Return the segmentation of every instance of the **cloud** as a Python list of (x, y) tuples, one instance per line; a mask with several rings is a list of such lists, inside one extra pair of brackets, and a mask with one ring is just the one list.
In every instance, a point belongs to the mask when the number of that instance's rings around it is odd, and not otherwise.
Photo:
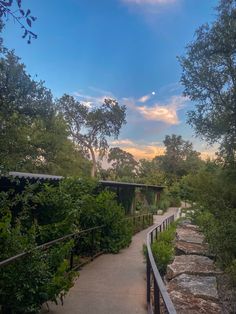
[(150, 93), (149, 95), (145, 95), (138, 99), (139, 102), (144, 103), (148, 101), (151, 97)]
[(175, 0), (122, 0), (122, 2), (130, 4), (145, 5), (149, 4), (150, 5), (164, 5), (174, 3), (177, 1)]
[(116, 140), (111, 142), (110, 143), (111, 146), (117, 146), (126, 151), (132, 154), (135, 158), (137, 160), (145, 158), (146, 159), (153, 159), (155, 156), (164, 154), (164, 147), (160, 146), (160, 142), (143, 143), (143, 141), (136, 142), (127, 138), (125, 139)]
[(111, 142), (111, 146), (112, 145), (116, 146), (115, 145), (119, 146), (130, 145), (132, 146), (136, 144), (135, 143), (129, 139), (123, 139), (121, 140), (115, 140)]
[(182, 96), (172, 96), (169, 102), (170, 103), (164, 104), (158, 103), (152, 106), (137, 106), (136, 109), (146, 120), (156, 121), (160, 121), (173, 125), (179, 124), (180, 122), (178, 118), (177, 111), (183, 108), (187, 100), (188, 99)]
[(104, 99), (109, 98), (115, 98), (113, 97), (112, 97), (112, 93), (108, 92), (102, 96), (97, 97), (89, 95), (84, 94), (80, 92), (74, 92), (73, 95), (74, 96), (82, 103), (89, 108), (90, 108), (94, 105), (99, 105), (104, 103)]
[(128, 152), (132, 154), (137, 160), (142, 159), (152, 159), (156, 156), (165, 154), (164, 153), (164, 148), (162, 147), (148, 145), (144, 146), (139, 145), (138, 147), (124, 147), (123, 149)]

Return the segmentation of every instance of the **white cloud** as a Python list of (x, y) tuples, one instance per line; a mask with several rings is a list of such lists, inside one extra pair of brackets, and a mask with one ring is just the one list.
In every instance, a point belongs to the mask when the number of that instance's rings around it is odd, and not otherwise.
[(151, 97), (151, 95), (145, 95), (138, 99), (139, 102), (144, 103), (148, 101)]
[(183, 108), (187, 100), (188, 99), (182, 96), (172, 96), (169, 102), (170, 103), (164, 104), (158, 103), (152, 106), (137, 106), (136, 109), (146, 120), (157, 121), (165, 122), (165, 123), (173, 125), (179, 124), (180, 122), (178, 118), (177, 111)]
[(129, 139), (122, 139), (120, 140), (115, 140), (111, 142), (111, 145), (115, 145), (113, 146), (118, 145), (118, 146), (131, 145), (131, 146), (135, 145), (135, 143)]

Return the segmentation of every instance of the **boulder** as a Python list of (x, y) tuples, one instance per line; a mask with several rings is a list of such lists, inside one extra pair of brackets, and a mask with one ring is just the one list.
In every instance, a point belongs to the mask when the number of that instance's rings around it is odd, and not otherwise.
[(202, 298), (196, 297), (194, 295), (183, 293), (179, 291), (171, 291), (169, 294), (171, 298), (177, 313), (180, 314), (215, 314), (222, 313), (220, 305), (218, 303), (211, 300), (206, 300)]
[(205, 300), (212, 300), (217, 302), (218, 300), (217, 282), (215, 276), (201, 276), (197, 275), (181, 274), (173, 279), (167, 284), (167, 288), (169, 292), (176, 291), (178, 291), (184, 294), (190, 294), (194, 296), (195, 297), (201, 298)]
[(192, 243), (202, 244), (204, 240), (204, 235), (199, 232), (198, 231), (191, 228), (183, 227), (181, 227), (176, 229), (176, 240), (178, 241), (182, 241)]
[(168, 280), (170, 280), (175, 277), (183, 273), (187, 274), (198, 275), (203, 275), (207, 276), (222, 273), (218, 270), (217, 270), (212, 260), (209, 258), (205, 256), (193, 255), (179, 255), (181, 256), (176, 256), (172, 264), (168, 265), (167, 268), (167, 272), (166, 276)]
[(175, 249), (176, 255), (184, 255), (182, 254), (191, 255), (199, 255), (212, 256), (208, 251), (208, 245), (204, 243), (194, 243), (182, 241), (176, 241), (175, 244)]

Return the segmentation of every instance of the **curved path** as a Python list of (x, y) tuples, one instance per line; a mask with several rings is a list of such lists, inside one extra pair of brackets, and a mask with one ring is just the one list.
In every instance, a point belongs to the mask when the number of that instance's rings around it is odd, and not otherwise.
[[(119, 254), (106, 254), (102, 255), (87, 265), (80, 271), (80, 275), (75, 284), (66, 297), (63, 306), (59, 305), (50, 304), (50, 311), (47, 313), (62, 314), (147, 314), (146, 299), (145, 264), (142, 251), (146, 238), (149, 228), (140, 232), (133, 236), (131, 245), (127, 248), (122, 250)], [(154, 215), (154, 223), (160, 223), (165, 217), (177, 212), (176, 208), (170, 208), (165, 215)], [(46, 314), (46, 309), (41, 312)]]

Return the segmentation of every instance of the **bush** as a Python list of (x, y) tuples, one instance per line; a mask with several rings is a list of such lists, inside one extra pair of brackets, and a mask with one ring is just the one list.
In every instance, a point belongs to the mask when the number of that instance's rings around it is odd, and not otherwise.
[(232, 277), (234, 277), (234, 271), (236, 255), (236, 176), (235, 169), (222, 169), (218, 167), (211, 169), (207, 168), (202, 170), (195, 176), (188, 176), (184, 181), (188, 181), (188, 185), (191, 189), (191, 197), (193, 201), (196, 201), (198, 210), (195, 210), (194, 219), (204, 234), (211, 250), (216, 256), (217, 262), (221, 268), (232, 272)]
[[(96, 182), (89, 180), (67, 179), (61, 181), (58, 186), (42, 185), (28, 185), (18, 194), (14, 189), (7, 193), (0, 193), (0, 260), (4, 260), (21, 252), (30, 252), (27, 256), (10, 264), (0, 268), (0, 307), (3, 313), (13, 314), (37, 313), (43, 303), (50, 300), (57, 303), (58, 297), (61, 301), (73, 283), (76, 273), (70, 270), (68, 261), (70, 252), (74, 245), (73, 241), (61, 242), (44, 251), (35, 249), (37, 245), (56, 239), (67, 234), (97, 226), (105, 226), (95, 234), (95, 245), (100, 242), (102, 250), (115, 253), (130, 243), (132, 234), (132, 227), (124, 220), (125, 214), (124, 209), (116, 202), (114, 193), (106, 191), (101, 192)], [(87, 233), (79, 240), (79, 253), (90, 254), (92, 233)]]
[(172, 245), (163, 241), (158, 241), (160, 242), (154, 242), (152, 245), (152, 252), (158, 269), (161, 275), (163, 276), (166, 272), (167, 265), (170, 263), (173, 257), (173, 249)]
[(164, 276), (166, 272), (167, 265), (171, 262), (174, 256), (174, 247), (173, 242), (175, 237), (176, 223), (172, 223), (167, 230), (164, 231), (159, 234), (157, 240), (153, 242), (152, 247), (152, 252), (159, 271), (162, 276)]
[(57, 247), (43, 251), (35, 249), (36, 245), (36, 228), (34, 225), (26, 232), (22, 227), (19, 220), (15, 226), (11, 226), (11, 214), (9, 210), (1, 209), (2, 214), (0, 226), (0, 259), (2, 260), (25, 251), (29, 252), (26, 256), (17, 260), (10, 264), (0, 268), (0, 303), (2, 307), (2, 313), (12, 314), (36, 313), (40, 310), (41, 304), (49, 300), (55, 301), (58, 297), (62, 298), (72, 285), (75, 274), (69, 271), (68, 263), (66, 258), (73, 245), (73, 241), (61, 244)]

